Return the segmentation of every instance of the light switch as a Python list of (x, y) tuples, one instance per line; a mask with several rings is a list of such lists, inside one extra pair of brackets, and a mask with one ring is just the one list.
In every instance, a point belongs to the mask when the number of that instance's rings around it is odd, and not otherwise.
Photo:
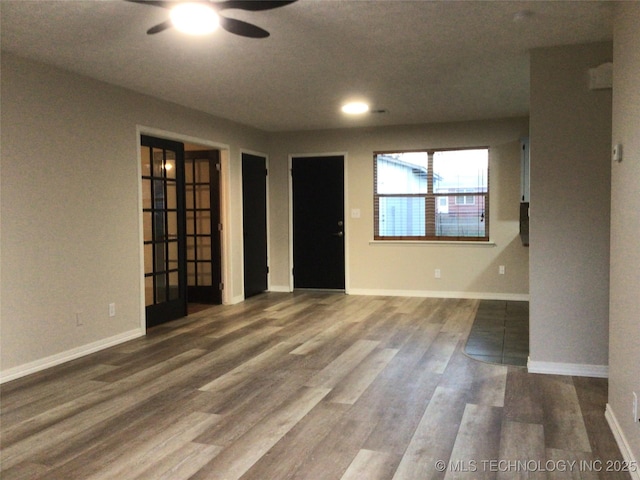
[(361, 217), (361, 213), (360, 209), (354, 208), (355, 209), (351, 209), (351, 218), (359, 218)]

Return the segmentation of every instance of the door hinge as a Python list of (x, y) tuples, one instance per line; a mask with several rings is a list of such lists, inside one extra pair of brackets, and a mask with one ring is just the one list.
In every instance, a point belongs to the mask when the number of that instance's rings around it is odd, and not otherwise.
[(219, 289), (220, 291), (224, 290), (224, 283), (220, 282), (219, 285)]
[(270, 266), (267, 266), (266, 269), (266, 273), (269, 274), (269, 270), (270, 272), (269, 267)]
[(223, 231), (223, 226), (220, 222), (218, 225), (218, 231), (221, 232)]
[(265, 176), (268, 176), (268, 169), (265, 169)]
[(216, 170), (220, 172), (221, 170), (221, 165), (218, 161), (215, 165), (216, 166)]

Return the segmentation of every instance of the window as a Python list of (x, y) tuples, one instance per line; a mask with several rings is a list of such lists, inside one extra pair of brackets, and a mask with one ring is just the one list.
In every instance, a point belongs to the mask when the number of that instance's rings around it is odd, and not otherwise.
[(466, 149), (375, 153), (374, 158), (374, 220), (375, 226), (374, 239), (379, 240), (402, 240), (489, 241), (488, 209), (489, 203), (489, 148)]
[(457, 196), (455, 197), (455, 201), (456, 205), (471, 205), (475, 204), (475, 197), (472, 195), (466, 195), (464, 196)]

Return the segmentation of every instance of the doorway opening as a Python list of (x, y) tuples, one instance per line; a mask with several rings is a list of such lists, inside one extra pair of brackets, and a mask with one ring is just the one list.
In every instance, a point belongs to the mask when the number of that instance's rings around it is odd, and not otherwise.
[(222, 304), (222, 272), (220, 176), (220, 150), (146, 135), (140, 135), (143, 235), (145, 326), (150, 327), (183, 317), (190, 313), (201, 310), (204, 305)]

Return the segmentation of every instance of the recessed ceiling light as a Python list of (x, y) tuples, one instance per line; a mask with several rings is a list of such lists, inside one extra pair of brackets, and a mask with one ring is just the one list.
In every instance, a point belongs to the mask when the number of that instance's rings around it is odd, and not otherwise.
[(522, 22), (527, 20), (534, 16), (534, 12), (530, 10), (521, 10), (517, 12), (512, 17), (514, 22)]
[(361, 114), (365, 113), (369, 111), (369, 107), (366, 103), (362, 102), (352, 102), (346, 104), (342, 106), (342, 112), (349, 114)]
[(219, 18), (216, 12), (208, 5), (201, 3), (181, 3), (172, 8), (170, 13), (170, 17), (176, 29), (184, 33), (192, 35), (203, 35), (211, 33), (219, 27)]

